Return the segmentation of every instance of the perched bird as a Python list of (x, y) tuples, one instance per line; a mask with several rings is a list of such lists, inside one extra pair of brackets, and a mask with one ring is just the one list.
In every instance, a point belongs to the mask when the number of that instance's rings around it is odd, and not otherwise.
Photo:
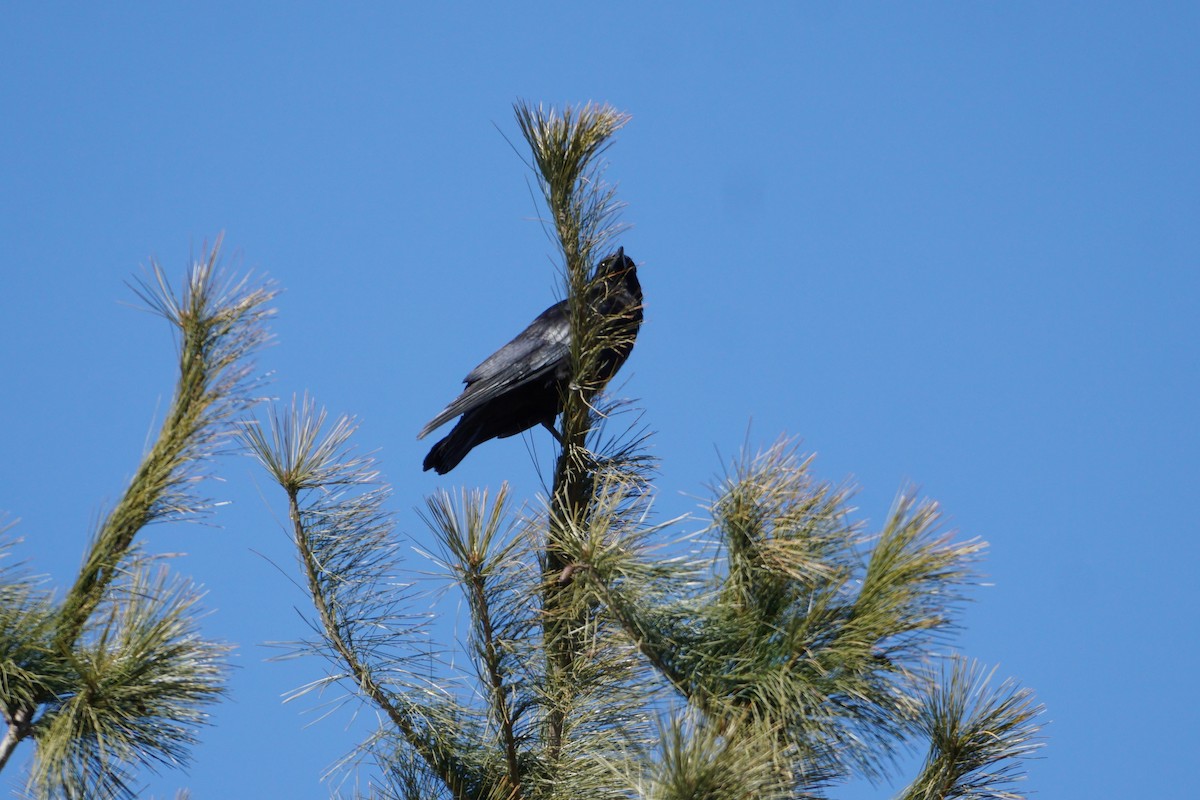
[[(513, 436), (541, 423), (558, 437), (553, 424), (562, 407), (562, 396), (570, 377), (570, 312), (566, 299), (545, 310), (523, 332), (466, 375), (464, 392), (420, 430), (419, 439), (460, 414), (461, 418), (447, 436), (434, 445), (423, 461), (423, 469), (445, 474), (457, 466), (473, 447), (490, 439)], [(602, 388), (628, 358), (642, 320), (642, 294), (634, 263), (621, 248), (600, 263), (588, 284), (587, 299), (602, 323), (599, 337), (601, 350), (596, 361), (596, 390)]]

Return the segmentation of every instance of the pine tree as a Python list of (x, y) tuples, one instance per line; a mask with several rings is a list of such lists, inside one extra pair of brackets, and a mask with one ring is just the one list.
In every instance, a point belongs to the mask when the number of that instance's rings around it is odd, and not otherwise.
[(589, 274), (618, 231), (614, 190), (604, 182), (601, 156), (628, 117), (608, 107), (590, 105), (558, 111), (518, 104), (515, 113), (548, 209), (547, 225), (560, 251), (572, 322), (571, 375), (560, 419), (561, 448), (548, 495), (534, 512), (514, 510), (508, 491), (439, 493), (427, 499), (425, 517), (440, 549), (435, 558), (461, 590), (468, 616), (470, 670), (439, 666), (439, 647), (425, 635), (426, 618), (406, 612), (413, 591), (403, 583), (388, 493), (372, 460), (353, 449), (353, 420), (332, 422), (308, 398), (247, 427), (245, 441), (285, 492), (301, 567), (314, 603), (316, 639), (305, 646), (328, 660), (329, 673), (307, 691), (339, 684), (377, 710), (381, 724), (359, 753), (378, 767), (371, 796), (487, 800), (571, 798), (824, 798), (849, 776), (888, 776), (897, 752), (923, 741), (929, 756), (902, 798), (1013, 798), (1024, 760), (1036, 751), (1040, 709), (1029, 692), (1008, 681), (993, 685), (982, 667), (955, 655), (940, 655), (984, 544), (943, 533), (937, 504), (904, 492), (873, 536), (851, 519), (850, 490), (814, 479), (810, 462), (785, 441), (736, 461), (713, 491), (703, 538), (683, 529), (688, 521), (651, 522), (653, 464), (637, 431), (608, 436), (619, 408), (593, 396), (597, 354), (612, 344), (586, 301)]

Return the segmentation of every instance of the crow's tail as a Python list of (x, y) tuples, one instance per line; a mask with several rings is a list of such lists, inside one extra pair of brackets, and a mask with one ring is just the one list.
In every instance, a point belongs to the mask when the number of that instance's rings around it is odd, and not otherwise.
[(465, 425), (460, 421), (449, 434), (434, 445), (423, 461), (423, 471), (432, 469), (439, 475), (446, 474), (459, 464), (471, 450), (481, 441), (478, 437), (479, 431), (477, 425)]

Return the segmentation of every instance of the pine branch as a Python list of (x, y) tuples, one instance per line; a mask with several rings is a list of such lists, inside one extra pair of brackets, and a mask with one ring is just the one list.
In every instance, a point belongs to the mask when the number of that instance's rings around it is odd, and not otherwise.
[[(8, 726), (0, 747), (0, 768), (20, 741), (33, 735), (40, 742), (33, 768), (33, 788), (41, 795), (75, 791), (74, 787), (93, 785), (97, 796), (126, 794), (132, 766), (153, 761), (181, 763), (192, 740), (191, 726), (203, 720), (197, 709), (220, 691), (219, 671), (214, 662), (222, 647), (201, 641), (190, 630), (193, 600), (162, 582), (144, 584), (135, 552), (135, 536), (151, 522), (195, 517), (207, 508), (194, 492), (207, 458), (221, 450), (231, 432), (230, 419), (255, 402), (251, 355), (268, 338), (264, 327), (274, 290), (224, 278), (219, 267), (220, 238), (203, 260), (193, 265), (178, 296), (157, 263), (134, 291), (179, 331), (179, 376), (176, 392), (161, 431), (120, 500), (97, 530), (76, 581), (56, 608), (41, 590), (29, 594), (19, 581), (0, 590), (0, 650), (0, 696)], [(151, 709), (132, 695), (97, 694), (94, 686), (122, 686), (118, 664), (165, 670), (179, 680), (159, 682), (147, 696), (161, 705)], [(143, 594), (129, 595), (122, 586), (132, 580)], [(157, 650), (138, 650), (139, 642)], [(186, 685), (189, 673), (197, 684)]]
[(720, 730), (701, 715), (673, 715), (663, 724), (660, 736), (660, 757), (651, 769), (649, 778), (639, 786), (638, 796), (652, 800), (692, 800), (699, 797), (708, 800), (789, 800), (806, 796), (793, 793), (791, 777), (780, 765), (788, 763), (788, 754), (781, 750), (781, 737), (768, 726), (747, 717), (737, 726)]
[(56, 611), (50, 591), (41, 587), (42, 580), (29, 574), (24, 565), (13, 561), (13, 548), (17, 542), (6, 537), (7, 526), (0, 526), (0, 710), (3, 714), (5, 731), (0, 743), (0, 771), (20, 742), (31, 734), (34, 715), (42, 698), (54, 696), (63, 671), (45, 645), (52, 634)]
[(534, 170), (551, 214), (555, 243), (561, 248), (571, 289), (581, 296), (586, 280), (586, 267), (596, 262), (597, 251), (617, 232), (613, 219), (619, 208), (615, 198), (615, 190), (602, 181), (603, 163), (599, 160), (611, 144), (614, 134), (629, 121), (630, 116), (605, 105), (587, 104), (577, 108), (568, 106), (561, 111), (539, 105), (535, 108), (524, 102), (517, 102), (514, 107), (518, 125), (532, 152)]
[(138, 532), (151, 522), (195, 516), (205, 507), (190, 490), (200, 477), (197, 470), (204, 459), (222, 446), (232, 432), (230, 421), (257, 400), (251, 396), (253, 367), (248, 358), (268, 337), (262, 324), (274, 311), (266, 306), (275, 295), (271, 288), (251, 288), (245, 279), (239, 282), (224, 280), (219, 271), (220, 237), (204, 261), (194, 264), (188, 276), (183, 294), (177, 297), (159, 265), (153, 262), (151, 276), (136, 289), (141, 297), (180, 332), (180, 376), (172, 404), (157, 440), (140, 465), (128, 489), (100, 527), (80, 573), (64, 601), (54, 645), (61, 652), (68, 652), (101, 599)]
[(209, 718), (201, 709), (217, 701), (224, 692), (224, 657), (230, 647), (202, 639), (198, 634), (197, 592), (188, 581), (172, 578), (165, 567), (135, 558), (124, 578), (111, 586), (92, 618), (72, 656), (73, 690), (58, 694), (32, 726), (38, 749), (29, 782), (37, 797), (135, 797), (134, 767), (186, 766), (199, 727)]
[(954, 610), (962, 603), (961, 587), (974, 579), (972, 565), (986, 545), (977, 540), (955, 543), (950, 535), (938, 533), (941, 513), (937, 504), (930, 501), (918, 503), (912, 493), (903, 493), (896, 501), (883, 531), (873, 549), (853, 611), (851, 625), (856, 634), (883, 647), (889, 658), (898, 659), (909, 653), (921, 653), (932, 637), (946, 632), (953, 623)]
[(524, 779), (517, 727), (521, 710), (514, 705), (519, 689), (509, 664), (512, 644), (517, 638), (528, 635), (529, 625), (518, 622), (519, 615), (507, 607), (519, 594), (512, 575), (518, 541), (512, 534), (511, 525), (505, 526), (507, 490), (505, 483), (490, 506), (487, 492), (464, 493), (457, 506), (449, 494), (442, 492), (428, 499), (426, 522), (439, 535), (447, 555), (446, 561), (462, 588), (471, 614), (473, 644), (480, 669), (478, 677), (487, 696), (493, 722), (497, 726), (507, 772), (506, 779), (497, 789), (497, 796), (517, 800), (524, 796)]
[(636, 536), (618, 540), (611, 561), (589, 555), (587, 572), (607, 612), (618, 621), (656, 672), (720, 731), (732, 730), (749, 718), (768, 722), (788, 743), (797, 785), (811, 791), (848, 772), (879, 776), (892, 750), (908, 737), (917, 719), (930, 637), (948, 628), (959, 595), (955, 588), (971, 577), (969, 566), (981, 544), (955, 544), (936, 534), (937, 508), (903, 496), (888, 519), (868, 565), (863, 569), (857, 547), (864, 537), (848, 517), (849, 491), (814, 481), (808, 474), (809, 460), (799, 458), (790, 444), (783, 440), (754, 458), (744, 457), (717, 488), (712, 508), (713, 526), (724, 546), (725, 569), (714, 585), (702, 586), (696, 565), (699, 553), (670, 572), (656, 572)]
[(410, 645), (418, 626), (401, 624), (391, 609), (400, 601), (394, 579), (396, 564), (392, 517), (381, 508), (388, 489), (380, 486), (372, 458), (354, 455), (349, 441), (355, 427), (350, 418), (340, 418), (325, 432), (326, 413), (307, 399), (294, 403), (290, 411), (272, 411), (269, 434), (257, 421), (246, 424), (242, 437), (252, 453), (286, 491), (293, 536), (325, 646), (315, 648), (346, 670), (332, 680), (347, 679), (359, 694), (383, 714), (456, 799), (481, 798), (487, 781), (465, 758), (454, 737), (463, 720), (453, 707), (419, 701), (410, 687), (393, 688), (394, 679), (403, 675), (410, 658), (396, 651)]
[(555, 542), (570, 563), (558, 577), (559, 584), (576, 582), (594, 597), (590, 603), (603, 609), (604, 615), (615, 622), (663, 681), (685, 695), (693, 688), (689, 672), (679, 661), (681, 642), (690, 638), (687, 630), (695, 618), (696, 604), (687, 596), (698, 588), (707, 562), (688, 555), (664, 557), (661, 550), (669, 548), (655, 543), (657, 538), (684, 518), (678, 518), (651, 525), (648, 498), (643, 489), (646, 476), (638, 471), (643, 465), (640, 455), (619, 442), (612, 443), (623, 465), (611, 471), (601, 467), (594, 479), (594, 489), (587, 529)]
[(1034, 702), (1030, 691), (1018, 688), (1010, 679), (995, 687), (989, 686), (994, 671), (986, 674), (979, 664), (956, 658), (940, 682), (931, 686), (926, 696), (920, 719), (920, 728), (930, 739), (930, 749), (920, 775), (901, 796), (904, 800), (1022, 800), (1025, 795), (1009, 790), (1013, 783), (1022, 779), (1021, 761), (1033, 755), (1043, 744), (1038, 735), (1040, 727), (1036, 720), (1045, 709)]
[(561, 429), (562, 450), (557, 462), (548, 518), (550, 531), (544, 557), (545, 578), (543, 594), (544, 633), (551, 701), (547, 719), (546, 752), (551, 763), (561, 754), (567, 712), (573, 692), (569, 681), (586, 646), (579, 634), (588, 629), (587, 607), (571, 599), (575, 591), (557, 580), (570, 563), (555, 543), (571, 536), (571, 532), (584, 528), (590, 481), (590, 459), (585, 444), (594, 421), (589, 399), (596, 389), (597, 360), (605, 343), (598, 340), (602, 326), (588, 297), (589, 279), (598, 250), (616, 230), (612, 222), (617, 210), (614, 190), (603, 183), (597, 159), (605, 150), (614, 134), (629, 118), (607, 106), (588, 105), (560, 112), (518, 103), (515, 108), (518, 124), (533, 153), (533, 164), (548, 207), (565, 268), (565, 288), (571, 316), (571, 382), (563, 401)]

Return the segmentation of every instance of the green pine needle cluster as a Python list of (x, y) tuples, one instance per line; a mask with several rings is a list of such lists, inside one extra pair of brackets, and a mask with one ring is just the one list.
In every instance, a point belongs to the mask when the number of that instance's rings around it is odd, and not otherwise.
[(598, 252), (620, 231), (614, 220), (621, 207), (617, 201), (615, 188), (604, 181), (601, 157), (612, 143), (612, 137), (630, 120), (629, 116), (609, 106), (589, 103), (577, 108), (569, 107), (560, 110), (518, 102), (514, 107), (517, 124), (532, 153), (532, 167), (551, 216), (552, 239), (562, 254), (572, 298), (581, 297), (586, 280), (586, 267), (595, 263), (603, 254)]
[(188, 272), (183, 291), (176, 293), (157, 263), (135, 289), (148, 305), (170, 323), (179, 338), (179, 375), (175, 394), (160, 431), (123, 494), (95, 531), (75, 582), (60, 600), (42, 579), (20, 566), (6, 566), (14, 541), (0, 542), (0, 705), (6, 730), (0, 744), (0, 770), (24, 740), (35, 744), (27, 788), (32, 797), (120, 798), (137, 796), (137, 770), (186, 765), (199, 728), (209, 719), (205, 710), (223, 694), (226, 646), (203, 638), (198, 628), (200, 594), (190, 583), (169, 573), (164, 565), (139, 554), (136, 537), (151, 522), (196, 519), (212, 506), (195, 492), (211, 456), (232, 445), (236, 419), (256, 401), (252, 354), (265, 340), (273, 289), (230, 279), (219, 268), (220, 241)]
[(939, 680), (929, 684), (919, 719), (919, 728), (931, 743), (922, 772), (902, 796), (902, 800), (932, 800), (949, 797), (965, 800), (1018, 800), (1023, 796), (1014, 789), (1024, 776), (1020, 768), (1022, 760), (1035, 754), (1040, 746), (1037, 718), (1042, 711), (1030, 692), (1007, 679), (995, 687), (990, 683), (995, 670), (987, 671), (979, 664), (955, 657), (943, 670)]
[(37, 754), (29, 779), (40, 795), (96, 798), (137, 796), (136, 767), (154, 768), (187, 765), (188, 753), (208, 715), (203, 708), (219, 700), (224, 682), (224, 656), (230, 648), (199, 636), (196, 607), (200, 595), (188, 582), (170, 576), (165, 567), (135, 562), (127, 579), (113, 583), (89, 624), (83, 641), (76, 647), (52, 701), (46, 702), (34, 732)]

